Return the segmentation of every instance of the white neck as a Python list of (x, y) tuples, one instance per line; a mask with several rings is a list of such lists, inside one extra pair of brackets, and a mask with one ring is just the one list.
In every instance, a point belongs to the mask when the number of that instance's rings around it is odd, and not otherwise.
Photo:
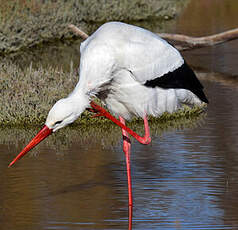
[(88, 95), (87, 95), (82, 91), (75, 89), (74, 89), (72, 93), (68, 95), (67, 99), (73, 103), (75, 108), (75, 112), (77, 111), (79, 117), (81, 113), (88, 107), (89, 107), (90, 101), (90, 99)]

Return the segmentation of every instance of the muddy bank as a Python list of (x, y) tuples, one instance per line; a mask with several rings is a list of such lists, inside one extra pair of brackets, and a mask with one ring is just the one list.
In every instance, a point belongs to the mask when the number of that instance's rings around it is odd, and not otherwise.
[(163, 30), (164, 22), (167, 21), (172, 21), (186, 5), (190, 0), (148, 0), (119, 1), (115, 0), (109, 1), (102, 0), (96, 1), (92, 0), (84, 1), (71, 0), (67, 1), (52, 0), (50, 1), (36, 0), (24, 1), (20, 0), (14, 1), (10, 1), (0, 0), (1, 9), (0, 10), (0, 54), (3, 55), (13, 52), (45, 42), (69, 39), (75, 35), (66, 27), (70, 22), (78, 26), (90, 34), (93, 31), (101, 24), (107, 21), (112, 21), (114, 20), (127, 22), (131, 21), (154, 20), (158, 21), (161, 26), (161, 30)]

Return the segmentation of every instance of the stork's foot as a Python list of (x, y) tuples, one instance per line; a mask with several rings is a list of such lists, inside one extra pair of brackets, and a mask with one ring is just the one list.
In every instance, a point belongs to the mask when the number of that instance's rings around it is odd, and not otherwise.
[(92, 113), (96, 113), (92, 116), (95, 117), (103, 117), (104, 115), (105, 114), (96, 107), (91, 107), (93, 108), (87, 108), (87, 112), (88, 111)]

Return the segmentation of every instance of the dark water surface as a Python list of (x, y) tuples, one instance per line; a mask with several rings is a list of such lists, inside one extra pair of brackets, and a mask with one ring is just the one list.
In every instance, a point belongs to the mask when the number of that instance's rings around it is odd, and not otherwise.
[[(238, 96), (238, 80), (223, 74), (217, 75), (209, 72), (215, 71), (232, 75), (237, 75), (237, 54), (238, 46), (237, 42), (233, 42), (207, 49), (194, 50), (185, 54), (189, 62), (196, 66), (203, 67), (207, 70), (206, 79), (203, 83), (210, 102), (206, 115), (199, 118), (193, 125), (182, 128), (172, 128), (157, 132), (153, 130), (152, 144), (148, 146), (139, 145), (136, 141), (132, 145), (132, 176), (134, 203), (132, 229), (238, 229), (238, 132), (237, 128), (238, 116), (237, 100)], [(27, 157), (18, 162), (14, 167), (8, 169), (7, 165), (38, 130), (0, 130), (0, 229), (18, 230), (59, 229), (128, 229), (128, 202), (126, 170), (119, 129), (106, 131), (92, 130), (87, 133), (68, 129), (62, 130), (48, 141), (43, 143)], [(177, 30), (193, 28), (193, 33), (214, 32), (232, 27), (238, 21), (233, 12), (238, 5), (236, 0), (229, 0), (198, 1), (194, 0), (178, 21)], [(198, 11), (201, 15), (203, 11), (208, 20), (194, 15), (194, 22), (191, 15)], [(199, 24), (202, 18), (206, 21)], [(218, 19), (222, 14), (223, 20)]]

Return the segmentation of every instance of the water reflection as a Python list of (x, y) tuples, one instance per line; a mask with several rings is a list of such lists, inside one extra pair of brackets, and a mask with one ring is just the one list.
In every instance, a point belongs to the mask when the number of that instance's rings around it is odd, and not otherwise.
[[(0, 205), (2, 214), (0, 218), (4, 220), (4, 228), (10, 227), (15, 229), (25, 227), (33, 228), (36, 226), (40, 228), (59, 228), (66, 229), (80, 226), (80, 229), (97, 228), (102, 225), (104, 230), (105, 228), (113, 229), (117, 227), (121, 229), (122, 224), (132, 229), (132, 210), (127, 210), (127, 181), (125, 171), (124, 159), (120, 144), (121, 136), (121, 130), (110, 123), (103, 126), (87, 127), (82, 126), (70, 128), (66, 128), (61, 132), (56, 133), (47, 140), (41, 144), (27, 157), (12, 169), (7, 169), (7, 165), (15, 153), (19, 152), (28, 140), (33, 136), (36, 131), (35, 129), (17, 129), (11, 128), (0, 130), (1, 163), (0, 166), (1, 173), (6, 176), (1, 178), (3, 187), (0, 188)], [(178, 130), (187, 127), (193, 127), (204, 119), (204, 113), (199, 116), (178, 118), (165, 124), (153, 122), (151, 125), (151, 132), (154, 137), (160, 135), (165, 131)], [(132, 128), (139, 132), (143, 132), (143, 122), (132, 124)], [(14, 223), (11, 221), (15, 219)]]
[[(129, 229), (236, 229), (238, 225), (238, 184), (236, 178), (238, 177), (237, 132), (236, 126), (238, 110), (236, 106), (236, 99), (238, 95), (238, 89), (205, 80), (204, 84), (211, 102), (205, 120), (198, 126), (192, 126), (176, 129), (164, 129), (159, 132), (154, 132), (151, 145), (145, 146), (132, 142), (132, 181), (134, 201), (134, 206), (132, 222), (129, 221), (127, 181), (124, 155), (122, 151), (120, 130), (114, 133), (114, 129), (105, 131), (89, 132), (85, 137), (81, 137), (82, 133), (76, 129), (65, 129), (67, 135), (59, 134), (57, 142), (53, 139), (39, 147), (40, 154), (24, 158), (13, 168), (7, 170), (7, 165), (15, 153), (22, 149), (21, 136), (7, 144), (6, 137), (17, 137), (16, 133), (10, 134), (2, 132), (0, 139), (4, 140), (1, 145), (0, 164), (1, 175), (0, 180), (0, 217), (3, 229)], [(114, 136), (115, 140), (113, 145), (103, 145), (101, 140), (103, 136)], [(58, 148), (54, 150), (54, 143), (58, 144)], [(67, 145), (65, 139), (72, 139)]]
[[(238, 114), (237, 101), (238, 95), (237, 80), (231, 76), (227, 82), (227, 75), (205, 74), (207, 80), (203, 82), (210, 101), (207, 116), (201, 121), (196, 121), (195, 127), (189, 122), (184, 126), (174, 124), (163, 128), (161, 124), (152, 126), (153, 137), (151, 146), (143, 146), (133, 141), (132, 146), (132, 181), (134, 201), (133, 219), (130, 223), (130, 213), (127, 206), (128, 199), (126, 170), (124, 156), (121, 145), (121, 131), (113, 126), (111, 128), (97, 129), (93, 132), (86, 129), (64, 129), (39, 146), (32, 154), (22, 160), (13, 168), (7, 169), (8, 164), (15, 154), (19, 152), (27, 141), (35, 134), (36, 130), (24, 130), (10, 129), (0, 130), (0, 221), (2, 229), (109, 229), (139, 229), (238, 229), (238, 153), (238, 133), (237, 128)], [(194, 52), (187, 58), (196, 64), (207, 66), (211, 70), (229, 67), (233, 76), (237, 72), (236, 67), (235, 48), (232, 52), (226, 53), (227, 47), (223, 45), (218, 56), (211, 56), (214, 52), (203, 50)], [(201, 0), (207, 5), (212, 3), (236, 3), (236, 0), (212, 1)], [(209, 29), (203, 24), (195, 28), (200, 30)], [(213, 23), (215, 30), (223, 22)], [(231, 14), (235, 8), (225, 8)], [(186, 20), (190, 23), (196, 21), (194, 16), (194, 20)], [(197, 1), (190, 1), (194, 3), (199, 5)], [(213, 66), (208, 60), (213, 60)], [(236, 22), (232, 16), (232, 23)], [(187, 29), (193, 27), (189, 24)], [(138, 132), (144, 132), (138, 128)]]
[[(38, 153), (42, 146), (46, 146), (57, 152), (57, 155), (61, 155), (66, 150), (74, 143), (80, 143), (86, 146), (99, 143), (106, 148), (110, 149), (117, 144), (121, 139), (121, 130), (110, 121), (109, 120), (94, 118), (88, 123), (84, 121), (80, 124), (80, 119), (76, 123), (61, 130), (48, 137), (43, 143), (34, 148), (34, 153)], [(195, 127), (200, 126), (203, 122), (206, 116), (206, 107), (202, 108), (195, 108), (191, 111), (186, 108), (172, 115), (167, 115), (160, 118), (155, 118), (149, 117), (150, 125), (150, 131), (152, 136), (156, 136), (161, 135), (164, 131)], [(5, 144), (9, 146), (14, 146), (20, 149), (22, 149), (37, 132), (40, 127), (29, 127), (22, 128), (12, 127), (5, 127), (0, 128), (0, 145)], [(144, 129), (143, 120), (139, 119), (133, 119), (127, 126), (138, 133), (144, 134)]]

